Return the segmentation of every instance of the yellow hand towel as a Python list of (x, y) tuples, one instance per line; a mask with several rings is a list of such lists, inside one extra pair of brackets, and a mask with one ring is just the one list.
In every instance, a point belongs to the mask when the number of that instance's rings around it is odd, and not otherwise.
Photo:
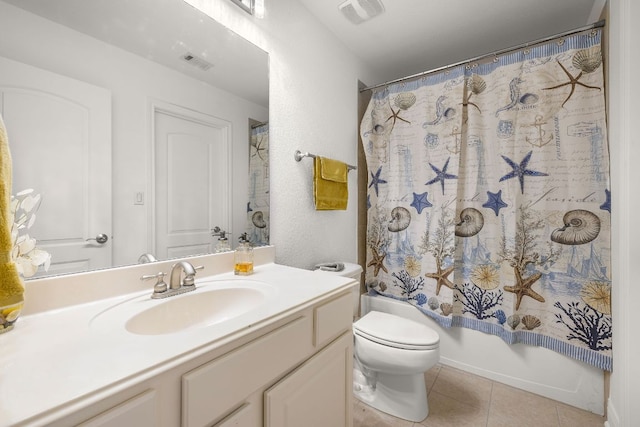
[(339, 161), (317, 156), (314, 160), (314, 197), (316, 210), (346, 210), (348, 199), (348, 184), (347, 180), (348, 172), (347, 164)]
[(24, 289), (15, 265), (11, 258), (11, 252), (13, 245), (11, 236), (10, 211), (12, 176), (12, 166), (6, 130), (1, 115), (0, 117), (0, 307), (5, 307), (18, 304), (22, 302)]

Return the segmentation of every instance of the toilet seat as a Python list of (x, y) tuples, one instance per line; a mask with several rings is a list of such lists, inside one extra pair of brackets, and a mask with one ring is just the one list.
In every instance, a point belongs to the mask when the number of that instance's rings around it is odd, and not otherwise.
[(375, 311), (371, 311), (353, 324), (353, 328), (354, 334), (382, 345), (401, 349), (416, 350), (429, 350), (438, 348), (439, 344), (439, 336), (435, 331), (423, 324), (407, 319), (387, 313)]

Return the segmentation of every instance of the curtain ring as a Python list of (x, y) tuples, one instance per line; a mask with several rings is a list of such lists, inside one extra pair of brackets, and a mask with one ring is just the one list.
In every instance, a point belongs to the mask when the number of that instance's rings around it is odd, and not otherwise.
[(595, 29), (594, 29), (590, 32), (589, 36), (591, 37), (595, 37), (597, 35), (598, 31)]
[(565, 40), (566, 39), (562, 38), (558, 40), (557, 43), (558, 46), (562, 46), (565, 42)]
[(526, 55), (528, 55), (530, 53), (530, 49), (528, 48), (527, 48), (523, 50), (523, 54)]
[(499, 60), (496, 54), (495, 56), (494, 54), (493, 63), (497, 63)]

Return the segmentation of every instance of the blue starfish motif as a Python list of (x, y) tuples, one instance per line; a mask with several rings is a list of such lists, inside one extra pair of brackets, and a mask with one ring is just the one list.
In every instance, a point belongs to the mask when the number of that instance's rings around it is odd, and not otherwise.
[(422, 210), (427, 207), (432, 207), (433, 205), (427, 200), (428, 192), (426, 192), (421, 194), (413, 193), (413, 201), (410, 206), (411, 206), (415, 207), (419, 215), (420, 213), (421, 215)]
[(501, 198), (502, 189), (497, 192), (498, 193), (494, 193), (487, 191), (488, 200), (482, 207), (493, 209), (497, 217), (501, 208), (509, 207)]
[(376, 194), (377, 197), (378, 195), (378, 185), (381, 184), (385, 184), (388, 182), (387, 181), (380, 178), (380, 176), (382, 167), (381, 165), (375, 174), (371, 173), (372, 180), (368, 187), (369, 188), (374, 187)]
[(524, 192), (524, 176), (548, 176), (548, 174), (541, 172), (531, 170), (526, 168), (527, 167), (532, 155), (532, 151), (530, 151), (523, 159), (518, 165), (510, 159), (502, 155), (501, 156), (513, 169), (511, 172), (503, 176), (499, 181), (500, 182), (513, 178), (518, 177), (520, 184), (522, 195)]
[(247, 205), (247, 212), (250, 212), (254, 210), (250, 207), (250, 203), (252, 202), (248, 202)]
[(606, 199), (604, 203), (600, 206), (600, 209), (605, 210), (607, 210), (610, 214), (611, 212), (611, 194), (610, 190), (605, 189), (605, 193)]
[(370, 196), (371, 195), (367, 194), (367, 209), (371, 208)]
[(446, 179), (455, 179), (459, 178), (455, 175), (449, 174), (448, 175), (447, 170), (450, 159), (449, 157), (441, 170), (434, 166), (433, 164), (429, 163), (433, 171), (437, 174), (435, 178), (424, 184), (426, 185), (430, 185), (434, 183), (440, 181), (442, 188), (442, 192), (444, 195), (444, 187)]

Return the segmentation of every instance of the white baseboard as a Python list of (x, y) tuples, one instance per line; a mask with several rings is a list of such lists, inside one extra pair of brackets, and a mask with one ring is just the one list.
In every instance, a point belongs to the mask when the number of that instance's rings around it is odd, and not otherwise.
[(620, 419), (615, 408), (614, 404), (610, 398), (607, 401), (607, 420), (604, 424), (605, 427), (621, 427)]

